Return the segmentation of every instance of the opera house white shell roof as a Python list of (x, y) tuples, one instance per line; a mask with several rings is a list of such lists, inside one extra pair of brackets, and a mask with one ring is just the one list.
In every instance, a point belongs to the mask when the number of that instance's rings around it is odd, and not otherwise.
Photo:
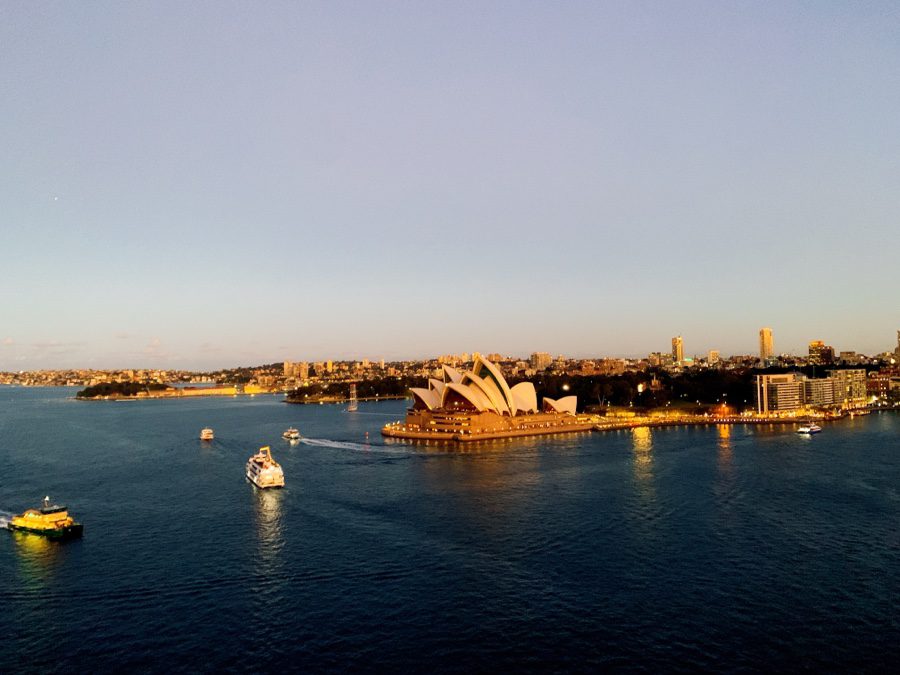
[[(513, 416), (538, 412), (537, 397), (534, 385), (530, 382), (522, 382), (510, 388), (498, 367), (486, 359), (478, 356), (471, 371), (461, 372), (448, 366), (443, 366), (443, 380), (429, 379), (428, 388), (411, 388), (414, 399), (414, 409), (441, 410), (449, 411), (460, 410), (475, 410), (481, 412), (491, 412), (501, 415)], [(575, 415), (577, 397), (569, 396), (558, 400), (544, 398), (542, 411)]]

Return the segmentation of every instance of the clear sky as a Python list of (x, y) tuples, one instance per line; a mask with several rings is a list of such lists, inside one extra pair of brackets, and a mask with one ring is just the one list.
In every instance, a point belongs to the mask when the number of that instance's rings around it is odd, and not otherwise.
[(411, 358), (473, 350), (517, 354), (545, 351), (573, 356), (636, 355), (668, 349), (672, 335), (684, 335), (686, 354), (756, 352), (759, 327), (773, 327), (776, 352), (804, 353), (811, 338), (870, 354), (894, 347), (900, 315), (900, 6), (895, 2), (341, 2), (7, 2), (0, 10), (0, 369), (115, 367), (209, 368), (292, 359)]

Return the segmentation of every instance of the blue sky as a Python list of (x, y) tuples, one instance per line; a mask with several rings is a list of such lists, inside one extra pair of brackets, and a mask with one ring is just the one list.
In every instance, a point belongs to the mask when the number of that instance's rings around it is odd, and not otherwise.
[(772, 326), (777, 351), (802, 353), (811, 338), (871, 354), (893, 347), (900, 317), (896, 292), (900, 281), (900, 9), (891, 2), (791, 2), (100, 3), (5, 3), (0, 6), (0, 370), (78, 366), (205, 368), (293, 359), (412, 358), (451, 352), (562, 353), (575, 356), (636, 355), (667, 349), (672, 335), (682, 334), (687, 354), (755, 352), (759, 327)]

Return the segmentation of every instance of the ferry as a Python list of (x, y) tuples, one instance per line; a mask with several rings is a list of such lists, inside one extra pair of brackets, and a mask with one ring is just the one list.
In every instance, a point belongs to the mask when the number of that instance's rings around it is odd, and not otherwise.
[(821, 432), (823, 428), (813, 423), (810, 424), (802, 425), (797, 429), (797, 433), (800, 434), (809, 435)]
[(83, 535), (83, 524), (75, 522), (73, 518), (69, 515), (66, 507), (52, 504), (48, 495), (39, 509), (28, 509), (23, 514), (12, 517), (7, 526), (10, 530), (34, 533), (54, 539), (76, 538)]
[(269, 445), (261, 448), (258, 453), (249, 458), (246, 467), (246, 478), (260, 489), (279, 487), (283, 487), (285, 483), (283, 471), (280, 465), (272, 457)]
[(214, 432), (212, 428), (203, 428), (200, 433), (200, 440), (209, 441), (214, 440)]
[(282, 433), (283, 438), (290, 441), (299, 440), (301, 437), (299, 430), (295, 428), (289, 428)]

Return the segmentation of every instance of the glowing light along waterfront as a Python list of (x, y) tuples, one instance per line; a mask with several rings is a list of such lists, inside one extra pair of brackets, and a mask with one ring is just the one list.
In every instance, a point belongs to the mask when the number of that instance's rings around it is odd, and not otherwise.
[(427, 389), (413, 388), (414, 405), (408, 412), (404, 423), (389, 423), (382, 428), (382, 436), (412, 440), (435, 440), (470, 441), (576, 432), (591, 430), (596, 421), (592, 416), (576, 414), (577, 400), (573, 395), (557, 400), (544, 397), (542, 411), (538, 413), (536, 389), (531, 382), (522, 382), (510, 388), (499, 368), (484, 357), (477, 355), (470, 371), (460, 372), (449, 366), (443, 366), (443, 381), (431, 378)]

